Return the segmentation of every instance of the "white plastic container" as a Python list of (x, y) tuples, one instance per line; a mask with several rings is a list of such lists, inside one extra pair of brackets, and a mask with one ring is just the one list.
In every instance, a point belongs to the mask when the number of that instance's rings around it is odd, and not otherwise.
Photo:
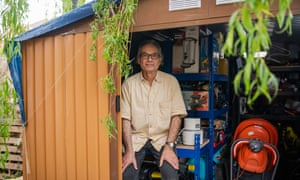
[(199, 118), (184, 118), (184, 127), (181, 132), (182, 132), (182, 143), (185, 145), (194, 145), (194, 142), (195, 134), (200, 134), (200, 144), (204, 143), (203, 142), (203, 130), (201, 130), (201, 119)]
[(194, 142), (195, 134), (200, 134), (200, 144), (203, 144), (203, 130), (190, 130), (184, 129), (184, 131), (182, 133), (182, 141), (184, 145), (194, 145)]
[(187, 130), (197, 130), (199, 131), (201, 127), (201, 122), (200, 124), (201, 119), (199, 118), (184, 118), (184, 129)]

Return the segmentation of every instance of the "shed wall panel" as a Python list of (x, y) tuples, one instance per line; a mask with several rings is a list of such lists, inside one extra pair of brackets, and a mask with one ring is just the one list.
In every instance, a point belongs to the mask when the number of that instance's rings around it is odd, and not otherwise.
[(34, 57), (35, 61), (34, 60), (35, 68), (34, 70), (35, 74), (35, 80), (34, 84), (35, 92), (35, 109), (34, 109), (36, 116), (36, 145), (35, 143), (36, 153), (37, 167), (39, 167), (38, 171), (37, 172), (37, 179), (46, 179), (45, 171), (46, 169), (45, 150), (46, 152), (45, 143), (45, 100), (46, 102), (45, 95), (45, 81), (44, 76), (45, 78), (44, 63), (44, 40), (42, 39), (39, 39), (35, 40), (35, 49), (34, 53), (35, 53)]
[[(99, 126), (99, 135), (100, 133), (99, 140), (99, 144), (101, 147), (98, 152), (99, 156), (99, 163), (101, 164), (102, 161), (105, 161), (107, 167), (101, 166), (99, 167), (100, 171), (100, 179), (104, 179), (110, 177), (110, 172), (105, 170), (110, 167), (110, 160), (109, 156), (106, 155), (110, 153), (109, 146), (110, 142), (108, 136), (107, 131), (104, 126)], [(104, 42), (103, 39), (99, 38), (98, 40), (97, 49), (97, 53), (98, 51), (97, 57), (99, 57), (97, 67), (97, 73), (99, 78), (101, 78), (97, 80), (100, 80), (105, 77), (108, 73), (108, 66), (106, 62), (103, 58), (101, 49), (103, 49)], [(98, 118), (100, 122), (102, 117), (108, 116), (107, 115), (109, 107), (109, 100), (108, 96), (104, 95), (106, 94), (100, 85), (99, 83), (98, 85), (98, 100), (99, 114)], [(102, 146), (104, 145), (109, 145), (107, 146)], [(100, 82), (102, 81), (97, 81)]]
[[(27, 152), (24, 157), (25, 159), (23, 161), (25, 165), (29, 165), (26, 167), (27, 171), (23, 174), (25, 174), (24, 178), (31, 179), (35, 180), (36, 178), (36, 166), (36, 150), (35, 146), (36, 142), (36, 133), (35, 128), (36, 130), (36, 124), (35, 103), (35, 87), (34, 89), (35, 83), (35, 75), (34, 68), (35, 70), (34, 57), (34, 42), (32, 41), (24, 44), (23, 46), (26, 52), (24, 57), (23, 55), (23, 62), (25, 58), (29, 60), (22, 64), (24, 70), (25, 69), (31, 69), (28, 71), (23, 70), (24, 74), (26, 74), (24, 82), (26, 88), (27, 89), (23, 91), (28, 93), (24, 94), (24, 95), (26, 114), (26, 118), (27, 122), (31, 126), (27, 126), (25, 131), (24, 138), (27, 138), (26, 139), (22, 141), (26, 143), (24, 147), (27, 149), (23, 152)], [(23, 66), (26, 65), (25, 67)]]
[(47, 172), (46, 170), (46, 175), (47, 179), (55, 179), (56, 166), (55, 151), (56, 147), (55, 140), (56, 135), (55, 132), (55, 98), (54, 89), (55, 85), (54, 76), (54, 38), (52, 37), (47, 37), (49, 38), (45, 38), (45, 47), (48, 47), (46, 51), (44, 51), (45, 59), (44, 67), (45, 79), (45, 143), (46, 165)]
[[(86, 103), (90, 105), (87, 109), (87, 117), (88, 121), (87, 126), (87, 155), (88, 167), (87, 165), (88, 173), (88, 179), (91, 180), (95, 177), (99, 177), (99, 165), (98, 161), (99, 157), (99, 136), (98, 137), (99, 128), (98, 123), (99, 125), (99, 120), (97, 111), (98, 91), (98, 76), (94, 76), (97, 75), (97, 67), (95, 66), (95, 62), (91, 61), (88, 61), (86, 67), (86, 76), (85, 78), (87, 90)], [(86, 39), (87, 44), (91, 44), (92, 40), (91, 36), (87, 36)], [(87, 52), (85, 55), (88, 60), (88, 58), (89, 54)], [(87, 46), (85, 51), (89, 52), (89, 48)]]
[(27, 172), (24, 172), (24, 179), (33, 180), (93, 180), (97, 179), (102, 180), (110, 180), (112, 170), (116, 174), (119, 169), (111, 170), (109, 165), (110, 157), (113, 153), (114, 157), (120, 150), (110, 150), (110, 140), (105, 126), (101, 123), (101, 119), (108, 115), (110, 107), (108, 95), (102, 89), (101, 83), (100, 79), (106, 76), (108, 72), (108, 65), (102, 57), (103, 41), (100, 37), (97, 43), (97, 61), (91, 61), (89, 58), (89, 47), (92, 41), (90, 33), (77, 33), (79, 34), (59, 35), (29, 40), (22, 43), (23, 65), (23, 77), (26, 78), (23, 84), (26, 116), (28, 123), (26, 127), (26, 136), (24, 136), (24, 152), (27, 152), (23, 159)]
[(87, 149), (86, 138), (87, 138), (86, 125), (87, 121), (86, 116), (86, 103), (85, 99), (86, 95), (86, 85), (85, 81), (86, 71), (85, 67), (86, 63), (85, 61), (82, 61), (82, 59), (85, 59), (85, 53), (84, 42), (85, 37), (81, 34), (77, 34), (74, 39), (74, 49), (75, 49), (74, 53), (75, 75), (75, 115), (76, 121), (75, 125), (76, 141), (76, 151), (77, 167), (76, 171), (77, 173), (78, 179), (87, 179), (87, 152), (86, 147)]
[(65, 164), (66, 162), (67, 179), (77, 179), (76, 169), (77, 165), (76, 152), (76, 132), (75, 130), (76, 126), (75, 105), (76, 101), (75, 92), (75, 68), (73, 56), (74, 56), (74, 37), (69, 35), (69, 36), (64, 37), (65, 42), (64, 40), (65, 65), (64, 72), (66, 75), (66, 87), (65, 92), (66, 96), (65, 113), (65, 124), (64, 129), (66, 141), (64, 145), (65, 145), (66, 151), (65, 149), (66, 157)]
[(58, 180), (67, 179), (66, 160), (66, 147), (65, 128), (66, 120), (65, 116), (66, 110), (66, 82), (65, 75), (66, 77), (65, 66), (65, 58), (66, 60), (64, 49), (65, 45), (64, 44), (64, 38), (61, 36), (55, 36), (54, 39), (54, 60), (53, 58), (54, 66), (54, 71), (55, 77), (54, 75), (55, 83), (54, 87), (55, 115), (55, 120), (54, 118), (55, 124), (55, 150), (56, 154), (55, 161), (56, 161), (55, 178)]

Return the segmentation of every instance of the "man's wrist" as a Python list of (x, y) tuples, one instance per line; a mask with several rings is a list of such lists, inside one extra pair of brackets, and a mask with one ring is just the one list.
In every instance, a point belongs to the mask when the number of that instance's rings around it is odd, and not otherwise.
[(168, 141), (164, 144), (172, 148), (173, 149), (177, 148), (176, 147), (176, 142), (174, 141)]

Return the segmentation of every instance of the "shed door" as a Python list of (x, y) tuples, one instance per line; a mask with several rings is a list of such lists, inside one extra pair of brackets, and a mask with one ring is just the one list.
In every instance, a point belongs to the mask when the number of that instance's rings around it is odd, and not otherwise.
[[(114, 96), (111, 100), (108, 95), (104, 93), (102, 88), (101, 79), (107, 75), (109, 68), (106, 62), (102, 57), (103, 43), (103, 39), (99, 38), (97, 45), (97, 53), (98, 61), (91, 61), (89, 58), (89, 47), (92, 41), (91, 37), (91, 33), (79, 33), (77, 34), (61, 35), (51, 36), (30, 40), (22, 42), (23, 78), (23, 85), (26, 117), (28, 124), (24, 131), (23, 146), (24, 158), (23, 171), (24, 179), (33, 180), (110, 180), (121, 179), (119, 172), (121, 172), (121, 133), (117, 134), (115, 139), (109, 139), (107, 131), (101, 120), (111, 111), (116, 122), (122, 122), (119, 120), (119, 113), (115, 111)], [(120, 78), (118, 74), (116, 80), (119, 95), (120, 89)], [(118, 124), (120, 130), (121, 124)]]

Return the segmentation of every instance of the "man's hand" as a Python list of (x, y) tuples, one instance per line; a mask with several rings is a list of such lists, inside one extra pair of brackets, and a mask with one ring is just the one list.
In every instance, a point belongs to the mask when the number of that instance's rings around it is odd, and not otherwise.
[(174, 153), (174, 149), (167, 145), (165, 145), (160, 159), (160, 166), (159, 164), (160, 168), (163, 164), (164, 159), (166, 161), (173, 167), (178, 170), (179, 168), (179, 161), (177, 156), (175, 152)]
[(135, 154), (132, 150), (132, 152), (126, 152), (123, 157), (122, 160), (122, 174), (126, 168), (131, 164), (133, 164), (133, 166), (137, 171), (138, 167), (137, 169), (137, 163), (135, 158)]

